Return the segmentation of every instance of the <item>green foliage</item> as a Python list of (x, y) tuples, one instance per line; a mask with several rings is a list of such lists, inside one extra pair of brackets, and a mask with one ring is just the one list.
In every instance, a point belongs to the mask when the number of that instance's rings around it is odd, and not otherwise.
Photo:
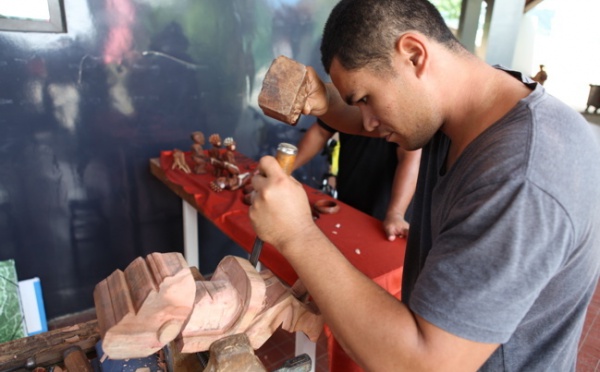
[(458, 20), (460, 17), (462, 0), (430, 0), (436, 7), (440, 12), (446, 21), (451, 20)]
[(4, 261), (0, 261), (0, 343), (6, 342), (26, 336), (24, 326), (22, 313), (20, 303), (17, 277), (14, 260), (8, 260)]

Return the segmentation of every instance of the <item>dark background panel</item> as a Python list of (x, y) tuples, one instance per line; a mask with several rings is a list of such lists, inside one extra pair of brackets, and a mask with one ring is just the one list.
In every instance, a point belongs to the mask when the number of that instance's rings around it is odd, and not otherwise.
[[(95, 284), (116, 269), (123, 269), (135, 258), (153, 252), (183, 251), (181, 201), (149, 173), (148, 160), (164, 150), (190, 148), (190, 132), (218, 133), (223, 137), (234, 136), (241, 152), (255, 159), (273, 152), (280, 141), (296, 143), (314, 118), (303, 117), (297, 127), (289, 127), (264, 116), (256, 104), (263, 77), (273, 58), (283, 54), (320, 69), (319, 42), (323, 24), (335, 0), (63, 0), (66, 33), (0, 31), (0, 260), (15, 259), (19, 278), (41, 277), (47, 314), (49, 319), (93, 307), (92, 291)], [(201, 272), (210, 274), (224, 255), (245, 253), (210, 223), (199, 218)], [(325, 168), (320, 158), (294, 176), (316, 187)]]

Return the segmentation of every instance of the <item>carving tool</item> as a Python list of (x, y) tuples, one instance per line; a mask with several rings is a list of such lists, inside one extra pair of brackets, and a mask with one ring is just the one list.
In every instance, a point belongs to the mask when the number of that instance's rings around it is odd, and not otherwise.
[[(262, 88), (258, 98), (258, 104), (266, 115), (294, 127), (298, 121), (308, 96), (307, 85), (307, 68), (302, 64), (284, 56), (279, 56), (272, 63), (264, 78)], [(278, 146), (276, 158), (287, 174), (291, 174), (297, 151), (295, 146), (286, 143), (282, 143)], [(257, 237), (254, 243), (249, 260), (252, 265), (256, 267), (264, 242)]]
[[(276, 159), (286, 174), (290, 175), (293, 169), (293, 166), (298, 150), (296, 146), (286, 143), (280, 143), (277, 149)], [(249, 260), (252, 265), (256, 267), (259, 260), (260, 253), (261, 253), (264, 242), (258, 237), (256, 237), (251, 253)]]

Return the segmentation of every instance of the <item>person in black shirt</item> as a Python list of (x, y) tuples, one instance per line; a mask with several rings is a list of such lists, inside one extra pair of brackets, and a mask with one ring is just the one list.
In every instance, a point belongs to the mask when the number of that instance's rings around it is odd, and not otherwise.
[[(350, 134), (339, 132), (340, 149), (336, 185), (339, 200), (382, 221), (385, 233), (389, 240), (394, 240), (396, 236), (406, 237), (409, 226), (410, 204), (415, 188), (420, 157), (420, 150), (408, 152), (401, 149), (397, 144), (388, 142), (384, 139)], [(294, 165), (294, 169), (300, 168), (320, 152), (336, 131), (321, 120), (317, 120), (307, 131), (298, 144), (298, 154)], [(368, 158), (363, 154), (369, 154)]]

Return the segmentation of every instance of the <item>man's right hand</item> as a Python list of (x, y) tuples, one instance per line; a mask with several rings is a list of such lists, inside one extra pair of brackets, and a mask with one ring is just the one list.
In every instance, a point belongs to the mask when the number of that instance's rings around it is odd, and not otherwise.
[(318, 229), (313, 220), (307, 195), (301, 183), (285, 173), (275, 158), (270, 156), (264, 156), (260, 160), (257, 168), (258, 172), (252, 179), (252, 185), (254, 189), (254, 194), (249, 213), (254, 230), (261, 239), (271, 244), (281, 252), (288, 243), (303, 239), (306, 231)]

